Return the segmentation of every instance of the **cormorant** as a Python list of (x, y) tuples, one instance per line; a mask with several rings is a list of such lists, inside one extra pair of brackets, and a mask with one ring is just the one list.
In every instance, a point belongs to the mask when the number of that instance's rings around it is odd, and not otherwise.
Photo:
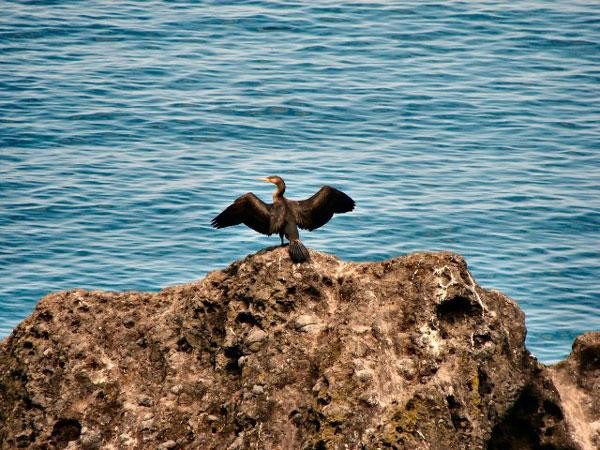
[(350, 197), (341, 191), (329, 186), (324, 186), (316, 193), (308, 199), (299, 201), (289, 200), (283, 196), (286, 187), (283, 179), (278, 176), (271, 176), (257, 179), (275, 184), (277, 188), (272, 197), (273, 203), (266, 204), (251, 192), (242, 195), (211, 221), (211, 225), (216, 228), (222, 228), (243, 223), (257, 232), (268, 235), (278, 233), (281, 239), (281, 245), (284, 245), (283, 236), (289, 240), (289, 255), (294, 262), (303, 262), (309, 258), (308, 251), (299, 239), (298, 227), (311, 231), (322, 226), (328, 222), (335, 213), (344, 213), (354, 210), (355, 203)]

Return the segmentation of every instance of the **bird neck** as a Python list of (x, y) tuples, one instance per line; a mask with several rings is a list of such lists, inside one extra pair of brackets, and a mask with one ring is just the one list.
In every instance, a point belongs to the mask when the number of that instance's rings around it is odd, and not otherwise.
[(283, 195), (285, 191), (285, 185), (282, 180), (281, 182), (276, 183), (277, 188), (275, 192), (273, 194), (273, 200), (279, 199), (283, 198)]

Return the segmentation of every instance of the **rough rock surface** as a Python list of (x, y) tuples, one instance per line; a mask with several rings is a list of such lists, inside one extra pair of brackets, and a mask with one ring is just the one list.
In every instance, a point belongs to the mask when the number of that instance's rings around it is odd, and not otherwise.
[(525, 348), (524, 314), (508, 296), (478, 287), (460, 256), (448, 253), (417, 253), (377, 263), (344, 263), (333, 256), (312, 252), (310, 263), (292, 265), (284, 247), (264, 250), (194, 283), (164, 289), (160, 293), (67, 291), (42, 298), (33, 314), (0, 343), (0, 448), (166, 449), (171, 448), (226, 449), (366, 449), (387, 448), (436, 449), (527, 448), (586, 449), (598, 446), (600, 333), (579, 337), (568, 360), (551, 369), (538, 364)]
[(574, 427), (573, 437), (578, 446), (582, 448), (589, 448), (600, 449), (600, 332), (590, 332), (576, 338), (572, 352), (566, 360), (548, 369), (552, 380), (558, 391), (562, 400), (561, 404), (568, 422)]

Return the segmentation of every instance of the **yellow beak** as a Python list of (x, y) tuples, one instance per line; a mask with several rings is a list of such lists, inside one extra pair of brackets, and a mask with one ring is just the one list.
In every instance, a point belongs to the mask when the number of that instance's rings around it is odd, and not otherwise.
[(267, 182), (271, 182), (270, 181), (268, 178), (256, 178), (259, 180)]

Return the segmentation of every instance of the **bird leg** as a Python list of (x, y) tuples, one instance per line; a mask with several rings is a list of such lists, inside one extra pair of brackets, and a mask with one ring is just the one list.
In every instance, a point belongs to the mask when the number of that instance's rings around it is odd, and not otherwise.
[(282, 233), (278, 234), (280, 235), (281, 242), (281, 246), (285, 246), (286, 244), (284, 242), (284, 234)]

